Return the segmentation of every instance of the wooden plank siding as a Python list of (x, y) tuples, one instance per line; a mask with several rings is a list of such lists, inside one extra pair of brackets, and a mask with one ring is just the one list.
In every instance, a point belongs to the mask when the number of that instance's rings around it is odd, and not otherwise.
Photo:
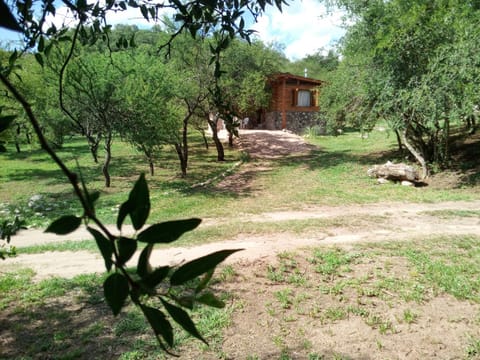
[[(319, 112), (318, 101), (318, 89), (324, 81), (294, 75), (287, 73), (273, 74), (269, 79), (269, 84), (272, 96), (268, 110), (269, 112), (276, 111), (282, 113), (282, 129), (287, 128), (287, 112)], [(311, 92), (310, 106), (299, 106), (298, 101), (298, 92), (304, 90)]]

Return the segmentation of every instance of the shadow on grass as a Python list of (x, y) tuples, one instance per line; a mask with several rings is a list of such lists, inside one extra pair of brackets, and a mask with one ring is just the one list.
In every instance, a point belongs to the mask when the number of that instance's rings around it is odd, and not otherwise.
[(468, 138), (461, 138), (456, 140), (452, 147), (452, 165), (453, 169), (461, 173), (462, 173), (461, 180), (458, 187), (467, 186), (474, 186), (480, 184), (480, 134), (476, 134)]
[(336, 151), (325, 151), (317, 148), (306, 155), (293, 155), (275, 160), (275, 166), (281, 167), (298, 166), (300, 165), (305, 166), (310, 170), (314, 171), (322, 169), (326, 169), (347, 163), (355, 163), (355, 164), (372, 166), (376, 164), (381, 164), (390, 161), (399, 162), (404, 158), (404, 154), (396, 150), (392, 150), (359, 155), (353, 154), (348, 150)]

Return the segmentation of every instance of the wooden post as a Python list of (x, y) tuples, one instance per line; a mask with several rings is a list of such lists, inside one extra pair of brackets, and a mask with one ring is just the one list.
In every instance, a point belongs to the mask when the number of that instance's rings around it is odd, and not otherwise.
[(282, 81), (282, 90), (281, 103), (282, 123), (282, 130), (285, 129), (286, 129), (287, 125), (286, 106), (286, 78), (284, 77)]

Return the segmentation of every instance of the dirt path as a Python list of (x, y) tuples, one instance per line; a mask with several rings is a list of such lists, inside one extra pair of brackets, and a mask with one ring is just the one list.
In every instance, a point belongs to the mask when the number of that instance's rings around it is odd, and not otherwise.
[[(300, 211), (285, 211), (264, 213), (251, 218), (245, 218), (241, 221), (256, 221), (261, 222), (312, 219), (335, 220), (313, 232), (311, 231), (303, 235), (288, 233), (260, 236), (239, 235), (225, 241), (190, 247), (174, 247), (155, 251), (152, 256), (152, 265), (177, 264), (201, 256), (216, 250), (238, 248), (245, 249), (229, 258), (229, 262), (252, 262), (259, 259), (271, 259), (279, 252), (304, 247), (363, 241), (376, 241), (397, 240), (444, 235), (480, 234), (480, 223), (477, 217), (439, 217), (427, 212), (440, 211), (480, 210), (480, 201), (473, 202), (450, 202), (430, 204), (391, 203), (330, 207), (310, 207)], [(104, 272), (104, 265), (100, 255), (85, 251), (66, 252), (21, 255), (2, 263), (1, 271), (17, 267), (30, 267), (36, 272), (38, 278), (57, 276), (72, 277), (80, 273)], [(265, 165), (279, 157), (294, 153), (308, 152), (312, 147), (304, 143), (302, 138), (286, 132), (243, 130), (240, 142), (241, 147), (253, 158), (265, 161)], [(70, 240), (82, 240), (92, 238), (84, 228), (66, 236), (57, 236), (37, 230), (24, 231), (14, 238), (14, 245), (19, 248), (39, 244)], [(201, 227), (213, 226), (229, 219), (206, 219)], [(231, 176), (238, 178), (251, 171), (247, 166)], [(230, 183), (239, 186), (243, 182), (228, 178)], [(132, 228), (125, 228), (124, 235), (133, 233)], [(135, 264), (138, 258), (134, 257), (130, 264)]]

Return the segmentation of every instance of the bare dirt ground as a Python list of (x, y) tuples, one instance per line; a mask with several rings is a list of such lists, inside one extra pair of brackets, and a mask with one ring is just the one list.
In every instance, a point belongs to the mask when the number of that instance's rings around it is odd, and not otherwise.
[[(242, 220), (263, 222), (302, 219), (339, 219), (347, 217), (355, 220), (325, 227), (317, 232), (300, 235), (286, 233), (264, 236), (240, 236), (225, 241), (192, 247), (174, 247), (157, 251), (152, 256), (152, 265), (166, 264), (164, 259), (169, 259), (169, 264), (177, 264), (222, 249), (244, 248), (226, 261), (236, 268), (236, 280), (226, 286), (228, 291), (234, 292), (242, 306), (234, 315), (233, 324), (227, 329), (221, 352), (229, 359), (245, 359), (254, 355), (259, 359), (280, 359), (287, 343), (291, 359), (314, 359), (313, 353), (323, 356), (317, 358), (386, 359), (463, 359), (470, 337), (480, 339), (479, 322), (480, 308), (478, 304), (458, 300), (448, 295), (432, 296), (429, 301), (405, 305), (394, 299), (390, 301), (364, 300), (373, 302), (373, 307), (395, 324), (395, 330), (379, 331), (378, 327), (370, 326), (359, 316), (350, 316), (338, 322), (325, 322), (314, 316), (294, 316), (290, 322), (284, 317), (268, 314), (268, 305), (278, 288), (265, 278), (267, 268), (278, 261), (277, 254), (292, 251), (302, 254), (305, 248), (333, 245), (348, 249), (353, 243), (396, 241), (427, 238), (438, 235), (461, 235), (480, 234), (480, 222), (478, 217), (440, 217), (432, 215), (431, 211), (480, 210), (480, 201), (466, 202), (450, 202), (430, 204), (386, 203), (329, 207), (309, 207), (299, 211), (285, 211), (265, 213)], [(244, 130), (241, 134), (240, 146), (258, 161), (249, 163), (217, 186), (233, 188), (239, 191), (249, 182), (243, 180), (278, 158), (289, 154), (307, 152), (311, 149), (302, 138), (287, 132), (280, 132)], [(0, 272), (17, 267), (31, 267), (36, 273), (38, 279), (58, 275), (70, 277), (83, 273), (102, 272), (105, 266), (99, 255), (84, 251), (20, 255), (3, 263)], [(65, 237), (48, 235), (35, 230), (28, 230), (14, 238), (14, 244), (19, 247), (48, 242), (88, 239), (90, 235), (82, 229)], [(220, 358), (219, 352), (200, 352), (188, 349), (181, 358), (211, 359)], [(388, 259), (391, 272), (409, 271), (401, 259)], [(327, 308), (338, 301), (322, 293), (316, 300), (319, 307)], [(399, 320), (408, 308), (420, 315), (415, 323), (406, 323)], [(216, 226), (222, 219), (207, 219), (201, 226)], [(365, 274), (380, 270), (365, 265)]]

